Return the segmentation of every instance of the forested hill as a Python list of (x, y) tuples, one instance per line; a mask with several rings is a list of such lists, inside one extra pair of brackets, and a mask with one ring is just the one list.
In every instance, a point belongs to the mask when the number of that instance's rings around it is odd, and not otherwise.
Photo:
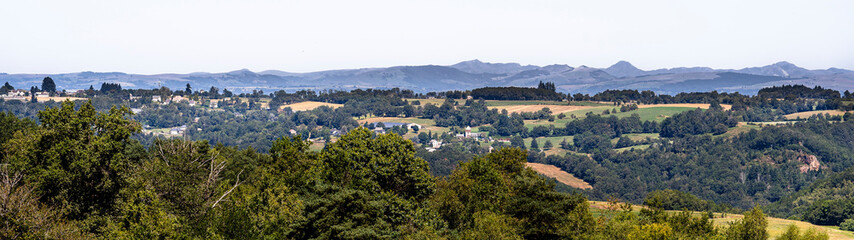
[[(608, 90), (591, 95), (557, 93), (555, 84), (546, 81), (533, 88), (492, 87), (461, 91), (419, 93), (406, 89), (334, 91), (259, 92), (238, 94), (219, 88), (134, 89), (108, 83), (77, 93), (26, 93), (4, 85), (0, 92), (14, 95), (0, 102), (0, 199), (11, 199), (0, 207), (0, 238), (16, 234), (29, 238), (82, 238), (369, 239), (744, 239), (744, 233), (765, 236), (763, 210), (773, 215), (844, 227), (846, 221), (852, 222), (850, 186), (854, 155), (854, 97), (850, 91), (792, 85), (763, 88), (752, 96), (737, 93), (695, 92), (671, 95), (645, 90)], [(725, 221), (720, 215), (664, 212), (683, 209), (747, 214), (743, 220), (717, 228), (712, 222)], [(563, 179), (584, 183), (578, 190), (540, 175), (537, 169), (526, 167), (526, 162), (546, 164)], [(587, 200), (610, 201), (607, 207), (591, 210)], [(52, 89), (58, 82), (45, 77), (41, 88)], [(624, 203), (645, 204), (643, 211)]]
[[(636, 212), (631, 205), (614, 202), (594, 216), (584, 195), (555, 192), (553, 182), (541, 177), (525, 165), (527, 153), (519, 148), (503, 148), (459, 164), (447, 179), (430, 177), (428, 163), (415, 155), (414, 144), (393, 133), (376, 135), (364, 128), (354, 129), (318, 152), (309, 151), (309, 142), (298, 137), (283, 137), (273, 141), (269, 154), (184, 139), (159, 139), (146, 146), (129, 137), (140, 130), (140, 125), (125, 118), (130, 112), (126, 107), (115, 108), (109, 112), (99, 112), (89, 103), (78, 106), (66, 101), (59, 107), (46, 109), (39, 113), (39, 124), (0, 112), (3, 151), (0, 170), (0, 198), (6, 200), (0, 206), (0, 237), (7, 239), (91, 239), (403, 239), (768, 239), (767, 220), (760, 209), (755, 208), (725, 227), (714, 227), (711, 214), (666, 213), (660, 200), (651, 201), (648, 207)], [(793, 225), (787, 233), (789, 237), (827, 239), (828, 234), (810, 229), (803, 234)]]
[(162, 74), (145, 75), (116, 72), (95, 72), (23, 74), (0, 74), (0, 82), (8, 82), (14, 86), (25, 89), (39, 85), (42, 78), (49, 76), (57, 80), (57, 89), (74, 90), (87, 89), (105, 82), (122, 84), (125, 88), (148, 89), (159, 88), (163, 86), (174, 89), (181, 88), (187, 83), (206, 88), (213, 86), (239, 93), (261, 90), (268, 92), (279, 90), (294, 91), (304, 89), (323, 90), (327, 89), (346, 90), (361, 88), (404, 88), (419, 92), (461, 90), (485, 87), (534, 87), (539, 82), (554, 82), (558, 92), (566, 92), (592, 94), (609, 89), (627, 89), (650, 90), (667, 94), (676, 94), (680, 92), (703, 92), (712, 91), (756, 94), (759, 89), (770, 86), (800, 84), (808, 86), (820, 85), (827, 88), (842, 89), (854, 89), (854, 71), (835, 68), (823, 70), (808, 70), (786, 62), (781, 62), (761, 67), (752, 67), (740, 69), (714, 69), (701, 67), (661, 69), (646, 71), (638, 69), (627, 62), (620, 62), (608, 68), (595, 68), (584, 66), (572, 67), (565, 65), (534, 66), (511, 63), (489, 63), (473, 60), (447, 66), (432, 65), (334, 70), (305, 73), (293, 73), (274, 70), (255, 72), (246, 69), (221, 73)]

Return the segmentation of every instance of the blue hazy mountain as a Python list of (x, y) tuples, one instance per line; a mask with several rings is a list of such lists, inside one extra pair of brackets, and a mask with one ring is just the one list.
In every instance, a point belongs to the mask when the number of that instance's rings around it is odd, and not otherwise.
[(333, 70), (304, 73), (298, 73), (276, 70), (254, 72), (247, 69), (221, 73), (157, 74), (146, 75), (115, 72), (84, 72), (53, 74), (0, 74), (0, 83), (8, 82), (17, 88), (27, 89), (31, 86), (40, 86), (42, 78), (49, 76), (55, 80), (58, 89), (74, 90), (92, 87), (99, 88), (103, 82), (118, 83), (125, 88), (158, 88), (183, 89), (188, 82), (196, 89), (206, 89), (212, 86), (237, 92), (250, 92), (254, 90), (262, 90), (268, 93), (277, 90), (293, 91), (303, 89), (331, 89), (346, 90), (358, 88), (402, 88), (414, 90), (418, 92), (460, 90), (489, 86), (514, 86), (527, 87), (536, 86), (540, 81), (554, 82), (560, 92), (593, 93), (608, 89), (627, 89), (652, 90), (661, 93), (671, 93), (699, 91), (739, 92), (752, 95), (764, 87), (788, 84), (818, 85), (839, 90), (854, 90), (854, 71), (836, 68), (809, 70), (787, 62), (779, 62), (765, 66), (736, 69), (714, 69), (706, 67), (682, 67), (665, 69), (643, 70), (624, 60), (606, 68), (596, 68), (584, 66), (552, 65), (545, 66), (523, 65), (516, 63), (493, 63), (471, 60), (447, 66), (432, 65)]

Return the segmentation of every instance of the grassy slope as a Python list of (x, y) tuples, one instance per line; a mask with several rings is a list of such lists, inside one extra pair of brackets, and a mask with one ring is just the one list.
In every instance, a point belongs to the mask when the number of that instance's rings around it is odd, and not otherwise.
[[(840, 230), (835, 226), (824, 226), (814, 225), (807, 222), (776, 218), (771, 217), (767, 217), (768, 223), (767, 231), (769, 232), (770, 238), (768, 239), (774, 239), (785, 232), (789, 225), (793, 224), (800, 228), (802, 232), (810, 228), (814, 228), (828, 233), (830, 239), (854, 240), (854, 233)], [(714, 224), (719, 227), (725, 227), (730, 223), (736, 220), (743, 218), (743, 215), (726, 213), (727, 214), (715, 213)], [(608, 203), (600, 201), (590, 201), (591, 210), (596, 216), (609, 215), (610, 210), (607, 210)], [(633, 212), (638, 212), (644, 206), (632, 205)]]
[(833, 116), (846, 114), (845, 113), (844, 111), (834, 110), (820, 110), (816, 111), (812, 111), (802, 112), (790, 114), (783, 116), (787, 119), (799, 119), (797, 118), (806, 119), (817, 114), (829, 114)]
[(559, 182), (572, 187), (582, 189), (592, 189), (592, 186), (581, 179), (578, 178), (569, 173), (566, 172), (555, 166), (546, 164), (536, 163), (526, 163), (527, 166), (531, 168), (538, 173), (557, 180)]

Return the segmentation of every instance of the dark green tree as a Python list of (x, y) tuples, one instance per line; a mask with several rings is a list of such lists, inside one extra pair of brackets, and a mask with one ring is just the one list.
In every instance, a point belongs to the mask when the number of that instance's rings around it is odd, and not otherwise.
[(56, 85), (53, 79), (49, 77), (45, 77), (43, 80), (42, 85), (42, 90), (48, 92), (52, 95), (56, 92)]
[(125, 149), (130, 141), (130, 136), (140, 130), (139, 124), (124, 118), (131, 113), (126, 107), (118, 108), (113, 107), (108, 113), (98, 113), (90, 102), (85, 103), (76, 110), (74, 102), (66, 101), (59, 107), (46, 109), (37, 115), (41, 124), (37, 129), (19, 134), (7, 142), (7, 162), (16, 170), (25, 174), (27, 182), (33, 183), (42, 201), (58, 208), (66, 216), (72, 219), (80, 219), (91, 213), (107, 213), (112, 207), (119, 192), (126, 184), (126, 174), (134, 160), (125, 155)]

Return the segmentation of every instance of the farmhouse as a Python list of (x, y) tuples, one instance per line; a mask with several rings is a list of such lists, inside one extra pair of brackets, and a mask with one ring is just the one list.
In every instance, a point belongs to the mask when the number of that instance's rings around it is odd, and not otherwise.
[(171, 128), (169, 133), (172, 135), (180, 135), (184, 134), (187, 128), (187, 126), (185, 125), (181, 125), (183, 126)]

